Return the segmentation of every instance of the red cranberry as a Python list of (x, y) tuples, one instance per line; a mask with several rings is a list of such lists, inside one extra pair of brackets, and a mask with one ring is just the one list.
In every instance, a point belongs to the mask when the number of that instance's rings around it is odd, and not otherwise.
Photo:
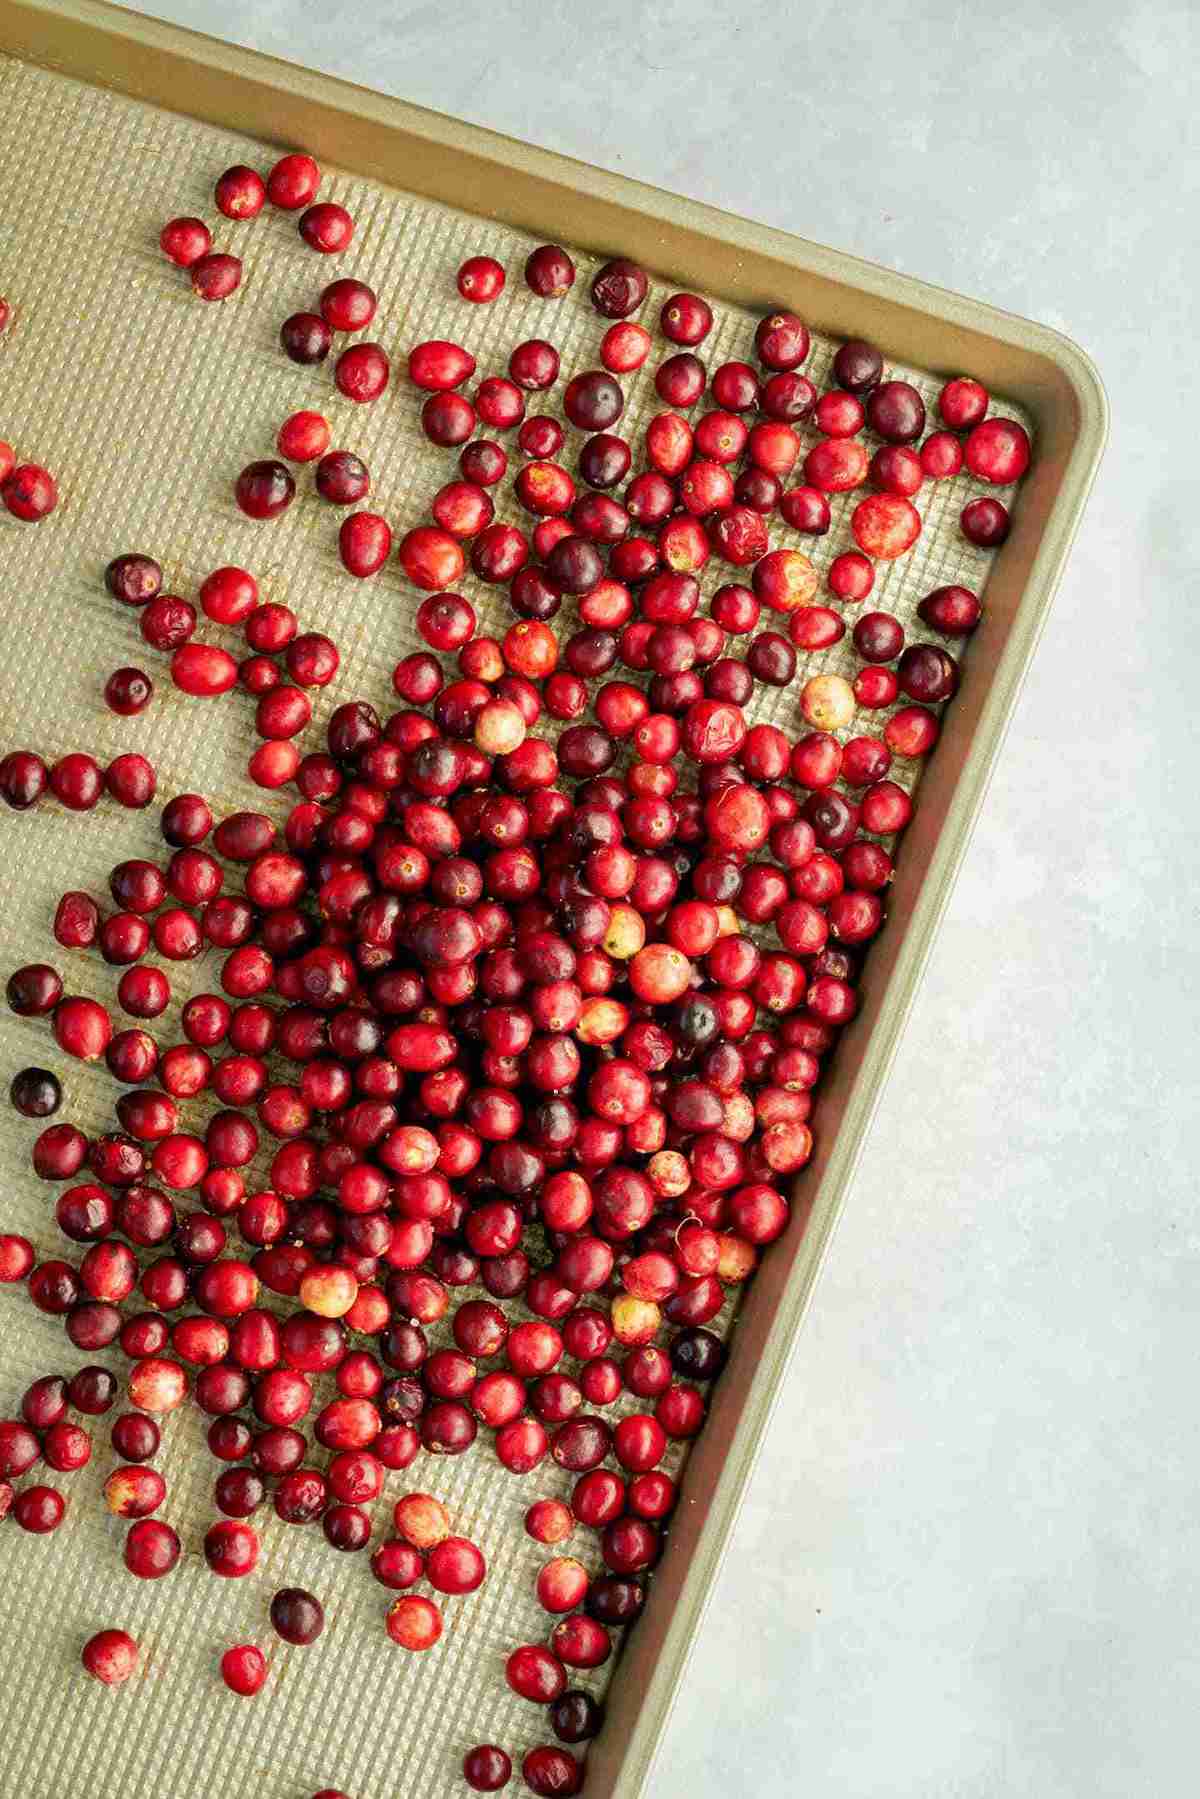
[(542, 298), (560, 298), (568, 292), (575, 280), (576, 272), (574, 263), (568, 253), (560, 246), (546, 243), (531, 252), (524, 266), (525, 282), (533, 293)]
[(460, 265), (456, 278), (458, 293), (473, 304), (486, 304), (495, 300), (503, 290), (505, 283), (505, 270), (502, 264), (490, 256), (480, 255), (468, 259)]
[(368, 468), (357, 456), (345, 451), (334, 451), (321, 457), (315, 472), (315, 484), (318, 495), (330, 503), (338, 506), (355, 504), (366, 495), (371, 485)]
[(946, 586), (934, 590), (919, 603), (918, 612), (923, 621), (945, 636), (965, 636), (974, 630), (980, 619), (982, 610), (978, 597), (967, 588), (959, 586)]
[(134, 1638), (123, 1630), (107, 1629), (95, 1634), (85, 1643), (81, 1652), (81, 1660), (84, 1670), (94, 1679), (107, 1686), (121, 1685), (137, 1670), (138, 1646)]
[(348, 247), (354, 232), (354, 220), (345, 208), (335, 203), (326, 202), (313, 205), (304, 211), (298, 223), (299, 234), (307, 245), (322, 254), (338, 253)]
[(240, 258), (226, 252), (211, 252), (202, 256), (189, 266), (189, 275), (193, 289), (201, 299), (211, 302), (221, 301), (227, 298), (240, 286), (242, 275), (242, 263)]
[(320, 185), (321, 172), (313, 157), (303, 153), (290, 153), (281, 158), (273, 167), (267, 179), (266, 194), (272, 204), (284, 210), (297, 211), (311, 203)]
[(990, 399), (987, 389), (978, 382), (968, 377), (958, 377), (945, 384), (938, 398), (938, 411), (944, 423), (953, 431), (969, 430), (982, 422), (986, 415)]
[(253, 1696), (260, 1691), (266, 1680), (270, 1668), (262, 1651), (254, 1645), (243, 1644), (231, 1647), (222, 1654), (220, 1665), (222, 1680), (231, 1691), (241, 1696)]
[(210, 251), (212, 244), (211, 233), (203, 221), (194, 217), (184, 216), (171, 219), (162, 229), (159, 240), (164, 255), (178, 267), (189, 268)]
[(539, 1746), (529, 1751), (522, 1761), (522, 1775), (526, 1786), (534, 1795), (574, 1795), (581, 1790), (584, 1770), (581, 1764), (567, 1751), (550, 1746)]
[(361, 404), (371, 403), (379, 397), (387, 387), (390, 377), (390, 365), (388, 357), (380, 345), (373, 343), (358, 343), (341, 352), (335, 365), (334, 380), (339, 391), (354, 402)]
[(470, 1749), (463, 1758), (462, 1766), (464, 1779), (471, 1790), (486, 1793), (497, 1792), (509, 1783), (512, 1770), (512, 1760), (506, 1751), (494, 1744), (481, 1744)]

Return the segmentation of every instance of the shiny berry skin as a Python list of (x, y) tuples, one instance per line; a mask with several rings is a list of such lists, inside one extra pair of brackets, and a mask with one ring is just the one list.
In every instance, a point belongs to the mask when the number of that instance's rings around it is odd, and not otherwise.
[(263, 1653), (256, 1645), (242, 1644), (230, 1647), (223, 1653), (220, 1663), (221, 1678), (228, 1689), (240, 1696), (253, 1696), (260, 1691), (266, 1680), (270, 1668)]
[(334, 372), (334, 380), (339, 392), (358, 404), (367, 404), (376, 400), (387, 388), (390, 378), (390, 364), (386, 353), (379, 344), (366, 342), (352, 345), (339, 355)]
[(970, 430), (985, 419), (990, 400), (987, 389), (978, 382), (968, 377), (958, 377), (946, 383), (938, 397), (938, 412), (944, 424), (952, 431)]
[(808, 356), (811, 340), (807, 326), (792, 312), (779, 312), (761, 320), (755, 332), (755, 346), (760, 362), (773, 371), (790, 371), (799, 367)]
[(626, 259), (618, 258), (603, 265), (593, 279), (591, 287), (592, 305), (601, 316), (612, 319), (623, 319), (637, 311), (644, 301), (649, 288), (649, 281), (645, 271), (636, 264)]
[(388, 1636), (400, 1647), (415, 1652), (423, 1652), (433, 1647), (442, 1635), (443, 1621), (441, 1611), (434, 1602), (421, 1595), (405, 1594), (396, 1600), (388, 1610), (385, 1623)]
[(103, 791), (103, 777), (99, 766), (91, 756), (78, 751), (62, 756), (49, 770), (49, 788), (56, 799), (70, 810), (78, 811), (91, 810), (98, 802)]
[(573, 1795), (580, 1792), (583, 1781), (584, 1767), (567, 1751), (543, 1744), (529, 1751), (522, 1761), (522, 1775), (526, 1786), (533, 1795)]
[(190, 265), (189, 275), (194, 292), (205, 302), (218, 302), (228, 298), (240, 285), (242, 277), (242, 263), (240, 258), (225, 252), (209, 252)]
[(108, 678), (104, 686), (103, 695), (106, 704), (110, 710), (119, 716), (134, 716), (145, 710), (153, 695), (154, 688), (150, 677), (136, 667), (123, 667), (114, 671)]
[(530, 1644), (517, 1648), (507, 1658), (505, 1673), (509, 1688), (520, 1697), (539, 1703), (552, 1703), (566, 1688), (566, 1672), (558, 1658), (543, 1646)]
[(49, 772), (43, 759), (31, 751), (15, 750), (0, 758), (0, 796), (11, 809), (25, 810), (34, 805), (44, 792), (48, 784)]
[(234, 496), (239, 507), (247, 516), (259, 520), (273, 519), (281, 515), (291, 504), (295, 496), (295, 482), (289, 470), (280, 462), (273, 460), (261, 460), (247, 465), (238, 476), (234, 488)]
[(965, 445), (965, 460), (968, 471), (977, 479), (1001, 485), (1017, 482), (1027, 470), (1031, 457), (1029, 438), (1023, 427), (1015, 421), (997, 417), (981, 422), (970, 432)]
[(503, 290), (506, 278), (504, 266), (494, 258), (483, 255), (467, 259), (459, 267), (456, 277), (457, 290), (463, 298), (474, 304), (488, 304), (495, 300)]
[(311, 203), (317, 193), (321, 179), (321, 172), (313, 157), (303, 153), (290, 153), (279, 160), (268, 174), (265, 193), (272, 204), (284, 210), (297, 211)]
[(965, 636), (974, 630), (982, 614), (982, 608), (978, 597), (967, 588), (959, 586), (946, 586), (934, 590), (919, 603), (918, 612), (923, 621), (944, 636)]
[(181, 1543), (177, 1534), (171, 1526), (157, 1519), (146, 1518), (131, 1526), (126, 1536), (124, 1550), (124, 1563), (129, 1572), (139, 1579), (153, 1580), (162, 1578), (171, 1572), (177, 1564), (181, 1554)]
[(138, 1646), (134, 1638), (123, 1630), (107, 1629), (95, 1634), (84, 1645), (81, 1652), (82, 1667), (91, 1677), (106, 1686), (120, 1685), (127, 1681), (136, 1670), (138, 1658)]
[(494, 1744), (481, 1744), (470, 1749), (463, 1758), (463, 1777), (471, 1791), (490, 1793), (499, 1791), (509, 1783), (512, 1771), (512, 1759), (504, 1749)]
[(531, 291), (540, 298), (560, 298), (568, 292), (576, 277), (575, 265), (567, 252), (559, 245), (545, 244), (531, 252), (524, 266), (524, 278)]
[(298, 1588), (282, 1588), (275, 1593), (270, 1604), (270, 1621), (277, 1634), (286, 1642), (300, 1646), (310, 1645), (321, 1635), (325, 1623), (324, 1610), (319, 1600), (306, 1590)]
[(53, 512), (58, 502), (58, 492), (56, 480), (49, 471), (37, 464), (23, 464), (14, 468), (0, 486), (0, 498), (11, 515), (24, 522), (39, 522)]
[(870, 428), (889, 443), (906, 444), (920, 438), (925, 426), (925, 406), (921, 395), (910, 383), (900, 380), (892, 380), (876, 386), (871, 390), (866, 404), (867, 418)]
[(1002, 502), (986, 495), (969, 501), (962, 510), (960, 522), (964, 537), (979, 548), (996, 548), (1008, 538), (1011, 527), (1010, 515)]
[(303, 366), (313, 366), (325, 360), (332, 343), (332, 329), (324, 318), (314, 313), (297, 313), (286, 319), (280, 329), (280, 344), (289, 359)]
[(162, 229), (159, 240), (160, 247), (167, 258), (178, 267), (189, 268), (209, 252), (212, 246), (212, 234), (202, 220), (191, 216), (182, 216), (170, 220)]
[(32, 1534), (51, 1534), (61, 1524), (66, 1511), (66, 1501), (56, 1489), (46, 1485), (33, 1485), (19, 1491), (12, 1503), (11, 1512), (15, 1523), (22, 1529)]
[(304, 211), (298, 223), (299, 235), (309, 247), (324, 255), (338, 253), (349, 247), (354, 231), (354, 221), (349, 212), (337, 203), (317, 203)]
[(14, 1075), (9, 1088), (10, 1103), (22, 1116), (34, 1118), (48, 1117), (57, 1111), (61, 1101), (61, 1084), (52, 1072), (36, 1067), (28, 1067)]
[(266, 199), (266, 184), (256, 171), (244, 165), (233, 165), (216, 180), (214, 199), (218, 210), (229, 219), (245, 219), (255, 217), (261, 211)]

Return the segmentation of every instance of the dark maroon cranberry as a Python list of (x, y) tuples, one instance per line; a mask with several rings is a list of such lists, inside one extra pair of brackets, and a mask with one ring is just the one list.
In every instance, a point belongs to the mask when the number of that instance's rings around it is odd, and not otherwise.
[(969, 634), (979, 622), (982, 610), (978, 597), (966, 587), (952, 585), (936, 589), (924, 598), (918, 606), (918, 613), (925, 623), (945, 636), (964, 636)]
[(561, 1741), (573, 1744), (588, 1740), (598, 1734), (604, 1719), (604, 1708), (593, 1696), (580, 1689), (567, 1689), (549, 1707), (549, 1718), (552, 1728)]
[(846, 391), (859, 395), (866, 394), (880, 382), (883, 369), (883, 358), (878, 348), (863, 340), (851, 339), (839, 347), (833, 360), (832, 373), (837, 386)]
[(21, 1016), (44, 1016), (52, 1011), (64, 995), (62, 979), (52, 967), (42, 964), (30, 964), (17, 969), (8, 979), (6, 991), (7, 1003), (13, 1012)]
[(644, 1604), (645, 1592), (638, 1580), (623, 1576), (607, 1574), (598, 1576), (591, 1582), (585, 1602), (585, 1608), (589, 1616), (601, 1623), (613, 1626), (626, 1626), (637, 1620)]
[(925, 405), (920, 393), (909, 383), (894, 379), (874, 388), (867, 402), (867, 418), (871, 429), (890, 443), (909, 443), (920, 437), (925, 425)]
[(624, 395), (619, 383), (609, 374), (603, 371), (591, 370), (574, 377), (567, 385), (563, 395), (563, 408), (570, 423), (590, 432), (604, 432), (620, 418), (624, 409)]
[(57, 1111), (61, 1102), (61, 1084), (51, 1071), (31, 1066), (17, 1072), (10, 1085), (10, 1099), (14, 1108), (24, 1116), (34, 1118), (48, 1117)]
[(304, 365), (312, 365), (324, 361), (332, 344), (332, 329), (319, 314), (302, 312), (289, 316), (280, 329), (280, 342), (285, 353), (292, 361)]
[(592, 487), (606, 489), (617, 485), (628, 472), (631, 462), (630, 446), (624, 439), (606, 432), (602, 432), (586, 440), (580, 453), (578, 466), (581, 478)]
[(546, 564), (546, 572), (549, 579), (560, 592), (571, 594), (587, 594), (595, 588), (604, 574), (604, 563), (597, 548), (583, 537), (571, 536), (560, 540), (551, 551)]
[(1009, 512), (1002, 502), (989, 496), (982, 496), (968, 502), (963, 509), (960, 522), (963, 534), (970, 543), (982, 548), (994, 548), (1002, 544), (1008, 537), (1011, 525)]
[(11, 809), (25, 810), (33, 806), (45, 791), (48, 783), (49, 771), (43, 759), (31, 751), (16, 750), (0, 758), (0, 796)]
[(727, 1355), (725, 1345), (715, 1334), (701, 1327), (679, 1330), (670, 1346), (671, 1363), (676, 1372), (688, 1379), (706, 1382), (715, 1379), (722, 1371)]
[(601, 316), (613, 319), (625, 318), (637, 311), (645, 300), (649, 285), (647, 273), (636, 264), (626, 259), (618, 258), (603, 265), (594, 278), (591, 289), (592, 304)]
[(959, 676), (958, 666), (953, 657), (935, 645), (922, 644), (911, 646), (905, 650), (899, 661), (897, 672), (902, 691), (910, 698), (923, 704), (933, 705), (951, 697), (957, 689)]
[(294, 1645), (305, 1646), (314, 1642), (324, 1630), (324, 1611), (320, 1601), (307, 1591), (297, 1588), (282, 1588), (273, 1596), (270, 1606), (270, 1617), (273, 1628), (283, 1640)]
[(370, 488), (370, 475), (366, 464), (350, 451), (330, 451), (320, 458), (315, 471), (315, 486), (319, 495), (333, 505), (342, 506), (356, 504), (366, 496)]
[(143, 606), (162, 591), (163, 572), (159, 564), (151, 557), (137, 553), (126, 553), (115, 558), (108, 565), (105, 572), (105, 582), (109, 592), (124, 603), (133, 606)]

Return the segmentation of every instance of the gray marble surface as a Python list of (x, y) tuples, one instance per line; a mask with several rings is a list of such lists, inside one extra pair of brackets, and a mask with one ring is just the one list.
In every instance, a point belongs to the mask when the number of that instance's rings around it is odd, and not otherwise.
[(1004, 0), (985, 8), (938, 0), (892, 9), (853, 0), (725, 5), (517, 0), (463, 3), (159, 0), (156, 12), (764, 220), (1045, 321), (1075, 337), (1096, 359), (1113, 402), (1113, 441), (886, 1095), (651, 1785), (663, 1799), (805, 1794), (806, 1799), (1180, 1799), (1193, 1793), (1200, 1668), (1200, 1441), (1195, 1406), (1197, 1291), (1195, 1006), (1200, 987), (1195, 633), (1200, 599), (1197, 330), (1200, 12), (1184, 0)]

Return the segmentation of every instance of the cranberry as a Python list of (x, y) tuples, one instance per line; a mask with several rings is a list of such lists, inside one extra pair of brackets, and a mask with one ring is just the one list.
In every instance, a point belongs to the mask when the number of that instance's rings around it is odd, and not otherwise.
[(480, 255), (468, 259), (459, 266), (456, 278), (456, 285), (460, 296), (474, 304), (486, 304), (495, 300), (503, 290), (505, 283), (505, 270), (502, 264), (490, 256)]
[(967, 588), (959, 586), (946, 586), (934, 590), (919, 603), (918, 612), (923, 621), (945, 636), (965, 636), (974, 630), (982, 614), (982, 609), (978, 597)]
[(299, 1646), (311, 1645), (324, 1630), (324, 1611), (320, 1601), (304, 1589), (288, 1587), (277, 1590), (270, 1603), (270, 1621), (277, 1634), (286, 1642)]
[(157, 1452), (161, 1439), (160, 1428), (153, 1419), (142, 1413), (122, 1413), (114, 1420), (111, 1431), (111, 1439), (114, 1452), (125, 1461), (141, 1463), (151, 1459)]
[(508, 369), (512, 381), (522, 390), (534, 392), (544, 391), (553, 386), (558, 377), (560, 362), (559, 352), (549, 343), (541, 339), (531, 339), (518, 344), (510, 355)]
[(48, 770), (43, 760), (33, 752), (16, 750), (0, 759), (0, 796), (13, 810), (25, 810), (35, 804), (45, 790), (48, 783)]
[(137, 553), (127, 553), (114, 558), (105, 569), (105, 582), (108, 590), (114, 597), (131, 606), (143, 606), (158, 596), (162, 589), (163, 575), (161, 567), (153, 558)]
[(617, 258), (603, 265), (592, 280), (591, 297), (594, 308), (601, 316), (612, 319), (624, 319), (637, 310), (645, 300), (649, 285), (648, 276), (638, 265), (626, 259)]
[(526, 284), (540, 298), (560, 298), (568, 292), (575, 280), (576, 272), (574, 263), (568, 253), (560, 246), (546, 243), (532, 251), (523, 267)]
[(309, 204), (315, 196), (320, 184), (321, 172), (313, 157), (302, 153), (287, 154), (275, 164), (267, 178), (266, 193), (272, 204), (285, 210), (296, 211)]
[(212, 245), (212, 234), (202, 220), (189, 216), (181, 216), (168, 221), (161, 231), (159, 241), (164, 255), (178, 267), (189, 268), (209, 252)]
[(958, 377), (946, 383), (938, 397), (938, 411), (944, 423), (953, 431), (969, 430), (982, 422), (986, 415), (990, 399), (988, 392), (980, 383), (968, 377)]
[(253, 1696), (260, 1691), (266, 1680), (269, 1668), (266, 1658), (260, 1649), (250, 1644), (234, 1645), (223, 1653), (220, 1664), (222, 1680), (231, 1691), (241, 1696)]
[(292, 361), (305, 366), (312, 366), (325, 360), (332, 343), (332, 329), (324, 318), (317, 314), (303, 312), (292, 315), (285, 320), (280, 330), (280, 342), (285, 353)]
[(65, 1515), (66, 1501), (56, 1489), (46, 1485), (34, 1485), (19, 1491), (12, 1503), (12, 1516), (19, 1527), (32, 1534), (50, 1534), (59, 1527)]
[(867, 418), (872, 430), (889, 443), (906, 444), (920, 437), (925, 425), (925, 406), (921, 395), (911, 384), (901, 380), (892, 380), (873, 387), (867, 402)]
[(295, 497), (295, 482), (287, 468), (278, 461), (264, 460), (252, 463), (242, 470), (235, 484), (235, 498), (239, 507), (247, 516), (257, 519), (273, 519), (285, 511)]
[(335, 366), (334, 380), (339, 392), (358, 404), (371, 403), (383, 393), (390, 381), (390, 362), (385, 352), (379, 344), (366, 342), (353, 345), (340, 353)]
[(325, 202), (311, 206), (304, 211), (298, 223), (299, 235), (308, 246), (323, 254), (337, 253), (347, 248), (353, 236), (354, 222), (349, 212), (338, 204)]
[(963, 508), (960, 522), (964, 538), (981, 548), (996, 548), (1007, 539), (1011, 526), (1008, 510), (999, 500), (989, 497), (982, 497), (969, 501)]
[(153, 682), (142, 670), (132, 667), (123, 667), (116, 670), (108, 677), (103, 692), (104, 700), (109, 709), (120, 716), (133, 716), (143, 712), (153, 696)]
[(0, 485), (0, 498), (12, 516), (24, 522), (39, 522), (55, 509), (58, 499), (57, 484), (52, 474), (40, 465), (25, 464), (14, 467)]
[(240, 258), (226, 252), (209, 252), (190, 265), (189, 274), (193, 289), (201, 299), (211, 302), (222, 301), (236, 291), (242, 280), (242, 263)]
[(883, 368), (883, 357), (875, 346), (861, 339), (851, 339), (840, 346), (834, 357), (832, 367), (833, 377), (839, 387), (855, 395), (869, 393), (881, 380)]
[[(145, 1518), (130, 1527), (125, 1540), (124, 1555), (125, 1567), (136, 1577), (142, 1579), (159, 1579), (170, 1573), (178, 1562), (181, 1552), (181, 1543), (176, 1531), (166, 1523), (152, 1518)], [(150, 1470), (140, 1470), (146, 1475)]]
[(965, 446), (965, 461), (969, 472), (978, 479), (1001, 485), (1018, 481), (1027, 470), (1031, 456), (1029, 437), (1023, 427), (1015, 421), (996, 417), (976, 425), (968, 437)]
[(462, 1760), (463, 1775), (467, 1785), (472, 1791), (488, 1793), (498, 1791), (508, 1784), (512, 1770), (512, 1759), (505, 1750), (494, 1744), (483, 1744), (470, 1748)]
[(123, 1630), (107, 1629), (94, 1634), (84, 1645), (81, 1652), (81, 1662), (86, 1673), (103, 1685), (112, 1686), (123, 1684), (137, 1670), (138, 1646), (134, 1638)]
[(550, 1746), (539, 1746), (529, 1751), (522, 1761), (522, 1775), (526, 1786), (534, 1795), (576, 1795), (581, 1789), (583, 1778), (583, 1766), (566, 1751)]
[(181, 691), (196, 697), (214, 697), (236, 686), (238, 673), (237, 664), (229, 653), (213, 644), (186, 643), (175, 651), (171, 663), (171, 676), (173, 684)]
[(385, 1625), (388, 1635), (398, 1646), (414, 1652), (423, 1652), (434, 1646), (441, 1636), (444, 1626), (441, 1612), (435, 1603), (423, 1596), (406, 1594), (395, 1601), (386, 1615)]
[[(549, 1709), (549, 1718), (555, 1734), (562, 1741), (572, 1744), (588, 1740), (598, 1734), (604, 1718), (603, 1706), (591, 1695), (580, 1689), (569, 1689), (560, 1696)], [(580, 1620), (581, 1624), (591, 1620)]]
[(83, 753), (70, 753), (58, 760), (49, 771), (49, 784), (52, 794), (68, 809), (77, 811), (90, 810), (97, 804), (103, 790), (103, 778), (99, 766), (91, 756)]

